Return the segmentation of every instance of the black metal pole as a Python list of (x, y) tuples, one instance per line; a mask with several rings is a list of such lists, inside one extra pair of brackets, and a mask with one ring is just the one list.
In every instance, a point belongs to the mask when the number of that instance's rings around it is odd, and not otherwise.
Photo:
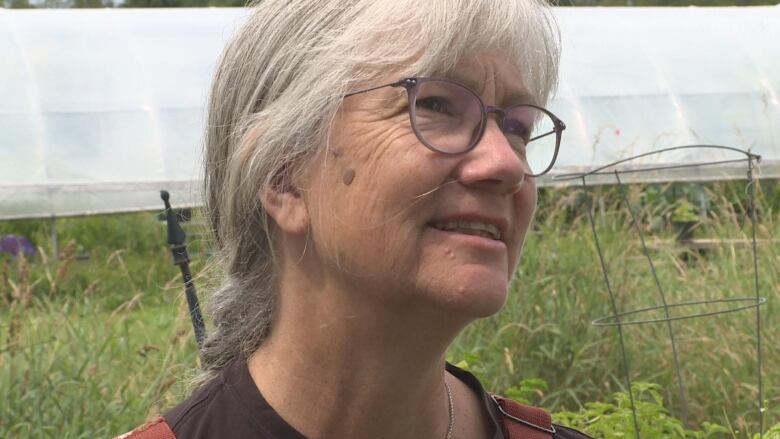
[(170, 197), (168, 192), (164, 190), (160, 192), (161, 199), (164, 201), (167, 226), (168, 243), (170, 247), (174, 264), (179, 266), (181, 271), (185, 287), (185, 294), (198, 348), (201, 349), (205, 336), (205, 327), (189, 265), (189, 259), (186, 247), (186, 235), (179, 223), (176, 214), (172, 209), (169, 200)]

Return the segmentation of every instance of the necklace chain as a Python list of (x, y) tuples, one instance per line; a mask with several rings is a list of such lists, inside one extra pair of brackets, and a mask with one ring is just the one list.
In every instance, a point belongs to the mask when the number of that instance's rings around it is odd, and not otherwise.
[(452, 439), (455, 421), (453, 396), (449, 385), (445, 378), (444, 383), (447, 394), (448, 400), (448, 410), (449, 422), (447, 434), (445, 439)]

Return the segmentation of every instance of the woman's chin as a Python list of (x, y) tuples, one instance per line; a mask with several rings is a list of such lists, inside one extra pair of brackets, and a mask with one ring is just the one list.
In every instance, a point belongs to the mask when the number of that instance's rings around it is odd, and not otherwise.
[(506, 277), (496, 276), (487, 277), (481, 276), (456, 276), (451, 279), (453, 283), (450, 287), (440, 293), (443, 297), (444, 305), (448, 311), (472, 318), (481, 318), (490, 316), (498, 312), (506, 302), (509, 283)]
[(471, 316), (478, 318), (489, 317), (499, 312), (506, 302), (507, 294), (507, 290), (505, 286), (503, 289), (499, 290), (474, 292), (474, 296), (464, 311), (468, 311)]

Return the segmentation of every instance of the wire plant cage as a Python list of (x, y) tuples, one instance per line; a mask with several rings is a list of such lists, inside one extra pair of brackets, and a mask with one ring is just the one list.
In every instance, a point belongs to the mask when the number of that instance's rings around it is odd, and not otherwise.
[[(759, 273), (758, 268), (756, 196), (755, 191), (757, 168), (762, 156), (734, 147), (715, 145), (688, 145), (660, 149), (613, 162), (585, 172), (561, 174), (552, 177), (557, 181), (579, 181), (588, 196), (587, 214), (605, 289), (608, 294), (612, 314), (591, 321), (594, 326), (615, 328), (618, 337), (621, 362), (621, 372), (631, 405), (635, 438), (640, 439), (640, 433), (635, 396), (632, 390), (631, 367), (626, 348), (626, 328), (653, 325), (662, 325), (670, 346), (680, 410), (683, 424), (688, 425), (688, 405), (684, 375), (680, 357), (679, 341), (674, 328), (691, 319), (706, 318), (737, 312), (753, 312), (755, 316), (755, 351), (757, 398), (755, 405), (758, 421), (759, 437), (763, 439), (763, 395), (761, 345), (761, 306), (766, 303), (766, 298), (760, 295)], [(750, 274), (753, 292), (739, 292), (737, 297), (721, 297), (704, 300), (692, 300), (670, 301), (669, 286), (663, 283), (657, 269), (657, 259), (640, 222), (640, 216), (635, 205), (629, 198), (625, 181), (621, 178), (630, 174), (634, 180), (642, 180), (636, 175), (663, 172), (684, 172), (691, 168), (714, 167), (744, 163), (746, 174), (745, 190), (747, 197), (746, 223), (750, 225), (748, 243), (753, 273), (745, 273), (746, 278)], [(655, 305), (621, 310), (619, 292), (615, 285), (614, 260), (608, 260), (594, 215), (593, 191), (594, 179), (603, 184), (606, 178), (614, 178), (613, 182), (618, 186), (620, 195), (618, 201), (628, 213), (628, 228), (638, 240), (645, 266), (652, 286)], [(660, 155), (690, 152), (698, 149), (702, 156), (716, 156), (711, 160), (682, 164), (661, 161)], [(677, 237), (677, 244), (682, 246), (694, 244), (690, 237)]]

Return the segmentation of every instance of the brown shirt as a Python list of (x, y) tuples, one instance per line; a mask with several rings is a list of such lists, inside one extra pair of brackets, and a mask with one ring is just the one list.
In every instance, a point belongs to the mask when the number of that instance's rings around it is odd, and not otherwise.
[[(188, 399), (165, 414), (165, 419), (178, 438), (185, 439), (245, 438), (268, 439), (306, 439), (275, 412), (257, 388), (244, 361), (236, 361), (224, 369), (221, 375), (192, 394)], [(505, 439), (501, 425), (501, 415), (493, 400), (473, 375), (450, 364), (446, 364), (447, 371), (466, 384), (483, 399), (486, 409), (490, 415), (495, 431), (492, 439)], [(556, 433), (553, 439), (588, 439), (589, 437), (574, 430), (555, 425)]]

